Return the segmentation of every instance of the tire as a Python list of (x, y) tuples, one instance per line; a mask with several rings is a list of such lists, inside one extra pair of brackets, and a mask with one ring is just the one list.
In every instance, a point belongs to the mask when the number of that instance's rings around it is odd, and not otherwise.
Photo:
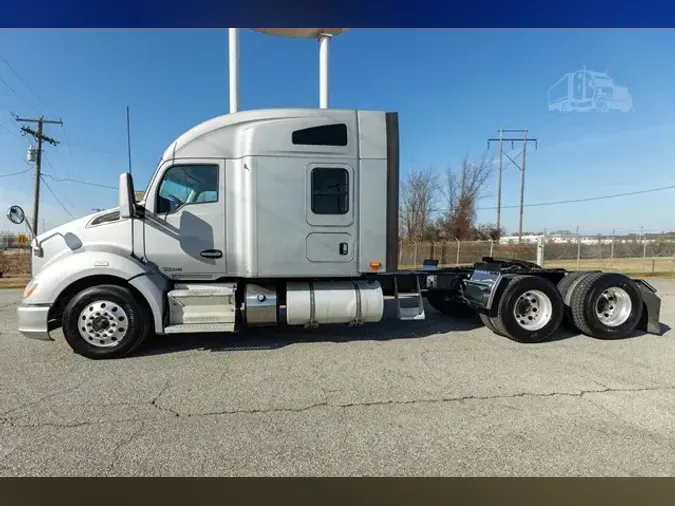
[(91, 359), (114, 359), (123, 357), (132, 353), (140, 346), (150, 332), (149, 323), (151, 319), (149, 313), (130, 289), (115, 285), (100, 285), (83, 290), (70, 300), (64, 311), (62, 319), (62, 327), (66, 340), (75, 353)]
[(481, 311), (479, 314), (480, 319), (484, 326), (489, 329), (493, 333), (501, 336), (506, 337), (502, 329), (497, 328), (498, 323), (494, 317), (490, 316), (487, 312)]
[(426, 298), (430, 306), (439, 312), (446, 316), (459, 319), (465, 319), (471, 317), (475, 312), (468, 306), (460, 302), (454, 301), (442, 292), (429, 292)]
[[(497, 335), (504, 337), (510, 338), (507, 334), (501, 323), (497, 317), (497, 308), (493, 302), (493, 307), (489, 310), (483, 310), (479, 312), (480, 319), (484, 326)], [(515, 279), (513, 275), (505, 275), (494, 296), (494, 300), (498, 301), (513, 279)]]
[(497, 302), (496, 317), (492, 317), (494, 326), (498, 332), (508, 338), (521, 343), (537, 343), (547, 341), (561, 324), (564, 314), (564, 304), (560, 293), (554, 284), (543, 278), (525, 275), (513, 277)]
[(558, 282), (557, 288), (560, 293), (564, 303), (565, 307), (564, 315), (562, 323), (567, 329), (574, 331), (578, 330), (575, 326), (570, 306), (570, 300), (569, 296), (580, 280), (580, 279), (590, 273), (578, 271), (569, 273)]
[(602, 339), (621, 339), (627, 337), (634, 331), (641, 319), (643, 310), (643, 300), (639, 289), (634, 282), (624, 275), (616, 273), (589, 273), (574, 288), (570, 296), (570, 307), (574, 324), (579, 331), (587, 336)]

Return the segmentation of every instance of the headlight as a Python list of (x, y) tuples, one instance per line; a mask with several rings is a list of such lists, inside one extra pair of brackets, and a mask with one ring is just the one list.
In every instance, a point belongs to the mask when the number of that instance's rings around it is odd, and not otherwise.
[(24, 290), (22, 298), (25, 299), (31, 296), (32, 293), (34, 292), (38, 285), (34, 280), (31, 280), (28, 284)]

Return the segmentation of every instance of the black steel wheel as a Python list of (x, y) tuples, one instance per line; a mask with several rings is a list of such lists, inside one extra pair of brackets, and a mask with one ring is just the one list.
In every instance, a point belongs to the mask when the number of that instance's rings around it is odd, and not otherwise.
[(454, 318), (465, 319), (475, 315), (475, 311), (469, 306), (458, 301), (455, 301), (446, 294), (440, 291), (428, 291), (426, 298), (430, 306), (444, 315)]
[(643, 300), (639, 288), (631, 279), (624, 275), (616, 273), (607, 273), (597, 272), (584, 276), (574, 288), (570, 296), (570, 307), (574, 324), (579, 331), (588, 336), (601, 339), (619, 339), (627, 337), (634, 331), (641, 319), (643, 311)]
[(70, 300), (64, 311), (62, 319), (62, 327), (66, 340), (75, 353), (91, 359), (109, 359), (120, 358), (129, 354), (136, 350), (149, 334), (151, 318), (144, 306), (130, 289), (115, 285), (100, 285), (83, 290)]
[(561, 324), (564, 314), (564, 306), (562, 298), (556, 286), (546, 279), (535, 276), (521, 275), (512, 277), (496, 303), (496, 314), (492, 318), (492, 322), (498, 333), (515, 341), (523, 343), (536, 343), (548, 340)]

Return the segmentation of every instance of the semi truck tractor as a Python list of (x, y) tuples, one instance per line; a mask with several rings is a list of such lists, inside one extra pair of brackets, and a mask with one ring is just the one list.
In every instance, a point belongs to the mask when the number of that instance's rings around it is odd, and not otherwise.
[[(221, 333), (223, 337), (248, 327), (285, 325), (311, 327), (326, 324), (373, 324), (383, 319), (385, 296), (393, 296), (400, 320), (424, 320), (425, 304), (450, 317), (477, 316), (493, 333), (525, 344), (545, 341), (564, 323), (591, 337), (610, 339), (626, 337), (637, 329), (659, 334), (660, 299), (650, 284), (615, 273), (566, 271), (515, 260), (486, 258), (470, 267), (443, 268), (430, 259), (418, 270), (398, 269), (399, 165), (399, 122), (398, 113), (357, 110), (307, 109), (246, 110), (213, 118), (198, 125), (178, 137), (163, 154), (141, 200), (137, 200), (131, 173), (120, 175), (118, 207), (86, 216), (35, 236), (32, 242), (32, 279), (26, 287), (17, 310), (18, 330), (27, 337), (53, 341), (52, 332), (59, 327), (73, 351), (91, 359), (110, 359), (131, 355), (149, 335)], [(24, 223), (25, 215), (20, 206), (12, 206), (6, 214), (14, 224)]]

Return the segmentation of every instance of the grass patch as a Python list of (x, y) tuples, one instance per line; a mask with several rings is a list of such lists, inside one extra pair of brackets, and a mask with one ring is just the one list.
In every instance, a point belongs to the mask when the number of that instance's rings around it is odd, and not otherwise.
[(30, 276), (13, 276), (11, 277), (6, 277), (0, 278), (0, 289), (25, 288), (30, 280)]

